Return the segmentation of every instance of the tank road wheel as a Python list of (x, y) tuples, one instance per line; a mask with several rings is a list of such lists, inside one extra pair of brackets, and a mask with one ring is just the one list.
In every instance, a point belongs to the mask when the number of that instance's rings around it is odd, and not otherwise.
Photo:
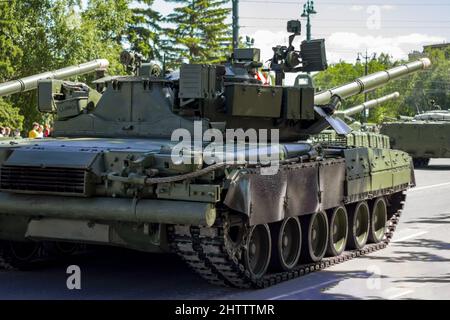
[(20, 269), (25, 269), (29, 268), (38, 256), (39, 252), (40, 244), (37, 242), (28, 241), (24, 242), (14, 241), (2, 241), (0, 244), (0, 262), (3, 262), (4, 266), (3, 267), (15, 268)]
[(325, 256), (327, 248), (328, 242), (328, 221), (327, 216), (325, 212), (318, 212), (303, 218), (305, 219), (304, 223), (302, 220), (303, 245), (302, 252), (302, 261), (309, 262), (317, 262), (321, 260)]
[(301, 225), (299, 219), (296, 217), (289, 217), (279, 223), (273, 225), (271, 229), (273, 248), (271, 262), (272, 260), (271, 266), (277, 270), (288, 271), (294, 268), (297, 264), (299, 260), (301, 251), (302, 237)]
[(349, 215), (349, 234), (347, 244), (348, 247), (352, 249), (360, 249), (364, 247), (367, 242), (369, 233), (370, 217), (370, 211), (366, 201), (359, 203), (350, 210)]
[(270, 262), (271, 256), (271, 239), (270, 230), (267, 224), (259, 224), (261, 225), (252, 226), (249, 231), (247, 240), (245, 245), (244, 256), (244, 262), (246, 269), (250, 274), (253, 279), (258, 279), (262, 278), (265, 274), (268, 268)]
[(387, 206), (386, 202), (384, 198), (379, 198), (374, 201), (372, 208), (369, 234), (369, 241), (373, 243), (377, 243), (381, 242), (384, 236), (386, 231), (387, 213)]
[(327, 254), (329, 256), (338, 256), (344, 252), (346, 246), (348, 234), (348, 219), (347, 210), (343, 207), (338, 207), (331, 212), (329, 216), (329, 232)]

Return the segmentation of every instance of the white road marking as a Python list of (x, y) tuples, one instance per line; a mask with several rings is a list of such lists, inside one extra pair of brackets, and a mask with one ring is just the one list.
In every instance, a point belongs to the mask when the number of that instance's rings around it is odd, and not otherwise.
[(344, 278), (339, 278), (335, 279), (320, 283), (313, 286), (308, 287), (298, 290), (294, 291), (281, 295), (270, 298), (267, 300), (277, 300), (283, 298), (284, 298), (298, 294), (309, 290), (316, 289), (322, 286), (333, 283), (338, 282), (342, 280), (344, 280)]
[(420, 187), (416, 187), (409, 190), (409, 192), (420, 191), (435, 188), (447, 186), (450, 186), (450, 182), (446, 182), (448, 183), (444, 183), (432, 185)]
[(412, 234), (408, 236), (403, 237), (398, 239), (395, 239), (391, 242), (397, 243), (395, 242), (400, 242), (411, 239), (412, 238), (419, 237), (417, 236), (423, 235), (428, 233), (430, 231), (420, 231), (422, 232), (418, 232), (414, 234)]
[(396, 299), (400, 297), (414, 292), (414, 290), (406, 290), (408, 291), (404, 291), (394, 295), (388, 297), (388, 300), (391, 300)]

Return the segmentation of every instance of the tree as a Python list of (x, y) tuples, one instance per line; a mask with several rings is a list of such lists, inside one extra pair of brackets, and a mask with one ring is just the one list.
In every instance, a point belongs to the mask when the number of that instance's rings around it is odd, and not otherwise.
[[(12, 0), (8, 2), (0, 2), (0, 28), (2, 32), (0, 34), (0, 83), (9, 80), (14, 75), (15, 71), (14, 67), (17, 62), (22, 56), (23, 52), (14, 40), (20, 35), (18, 26), (18, 22), (15, 18), (17, 10), (17, 0)], [(0, 125), (7, 126), (22, 129), (23, 116), (19, 115), (19, 109), (13, 107), (9, 97), (0, 98)]]
[(160, 40), (160, 33), (162, 29), (160, 25), (162, 17), (159, 13), (151, 8), (153, 4), (154, 0), (137, 0), (139, 6), (131, 9), (132, 13), (131, 19), (128, 25), (127, 34), (127, 39), (130, 44), (132, 50), (140, 53), (145, 57), (154, 60), (162, 60)]
[(172, 58), (176, 60), (185, 59), (192, 63), (217, 63), (224, 60), (230, 48), (230, 25), (225, 23), (225, 21), (230, 12), (230, 8), (224, 8), (224, 5), (230, 1), (227, 0), (167, 0), (182, 5), (175, 8), (173, 12), (166, 17), (166, 21), (174, 25), (166, 30), (169, 37), (167, 48), (171, 47), (170, 53)]
[(0, 123), (2, 126), (6, 126), (12, 128), (22, 130), (23, 128), (23, 123), (24, 117), (20, 114), (20, 110), (17, 108), (15, 108), (9, 103), (0, 99)]
[(14, 41), (14, 39), (19, 36), (18, 21), (14, 19), (17, 8), (16, 7), (16, 0), (13, 0), (9, 2), (0, 2), (0, 27), (2, 32), (0, 34), (0, 81), (3, 81), (14, 74), (14, 70), (13, 65), (16, 60), (21, 57), (23, 53), (19, 46)]
[[(127, 27), (132, 15), (129, 5), (132, 0), (90, 0), (86, 2), (79, 0), (13, 0), (7, 5), (9, 11), (1, 10), (0, 14), (15, 17), (7, 29), (8, 33), (1, 33), (0, 40), (2, 45), (0, 53), (0, 79), (4, 81), (14, 78), (23, 77), (99, 58), (107, 58), (110, 62), (110, 72), (114, 74), (124, 72), (119, 60), (119, 55), (122, 49), (122, 42), (125, 37)], [(28, 129), (33, 121), (44, 122), (48, 116), (39, 113), (36, 107), (36, 91), (31, 91), (26, 93), (13, 95), (7, 98), (2, 104), (3, 109), (12, 106), (20, 110), (20, 114), (14, 110), (6, 112), (16, 119), (21, 124), (24, 120), (24, 126)], [(93, 74), (69, 79), (87, 82), (93, 79)], [(21, 48), (16, 55), (9, 55), (3, 51), (14, 52), (11, 48)], [(0, 114), (0, 123), (13, 120)], [(4, 34), (8, 35), (9, 46), (5, 45), (6, 41)], [(20, 33), (14, 30), (20, 22)], [(81, 6), (86, 3), (86, 7)]]

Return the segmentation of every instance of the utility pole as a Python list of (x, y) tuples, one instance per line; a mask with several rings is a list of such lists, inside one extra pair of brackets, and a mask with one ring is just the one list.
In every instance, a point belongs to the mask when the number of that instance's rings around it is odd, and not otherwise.
[(232, 29), (233, 37), (232, 42), (233, 50), (239, 47), (239, 0), (232, 0)]
[[(368, 50), (366, 49), (365, 57), (362, 53), (358, 53), (357, 58), (357, 63), (361, 63), (361, 59), (362, 57), (365, 61), (365, 68), (364, 75), (367, 76), (369, 72), (368, 68), (369, 66), (369, 58), (373, 59), (371, 60), (375, 59), (376, 55), (376, 53), (373, 53), (370, 57), (368, 54)], [(367, 118), (368, 116), (366, 108), (364, 106), (363, 115), (363, 122), (367, 122)], [(364, 101), (367, 102), (368, 100), (368, 95), (367, 91), (364, 95)]]
[(303, 11), (301, 17), (306, 17), (307, 19), (307, 34), (306, 39), (307, 41), (311, 41), (312, 40), (311, 27), (311, 23), (310, 16), (317, 13), (315, 10), (314, 5), (314, 1), (310, 0), (307, 0), (307, 3), (304, 4)]

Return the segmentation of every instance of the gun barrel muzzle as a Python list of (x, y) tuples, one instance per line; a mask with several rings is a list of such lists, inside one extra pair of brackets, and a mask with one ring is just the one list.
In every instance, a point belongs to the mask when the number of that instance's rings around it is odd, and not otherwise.
[(37, 88), (39, 80), (48, 79), (56, 79), (61, 80), (69, 78), (74, 76), (81, 75), (92, 72), (98, 69), (108, 68), (109, 61), (105, 59), (97, 59), (92, 61), (52, 71), (42, 73), (26, 77), (0, 84), (0, 97), (13, 94), (27, 91), (32, 90)]

